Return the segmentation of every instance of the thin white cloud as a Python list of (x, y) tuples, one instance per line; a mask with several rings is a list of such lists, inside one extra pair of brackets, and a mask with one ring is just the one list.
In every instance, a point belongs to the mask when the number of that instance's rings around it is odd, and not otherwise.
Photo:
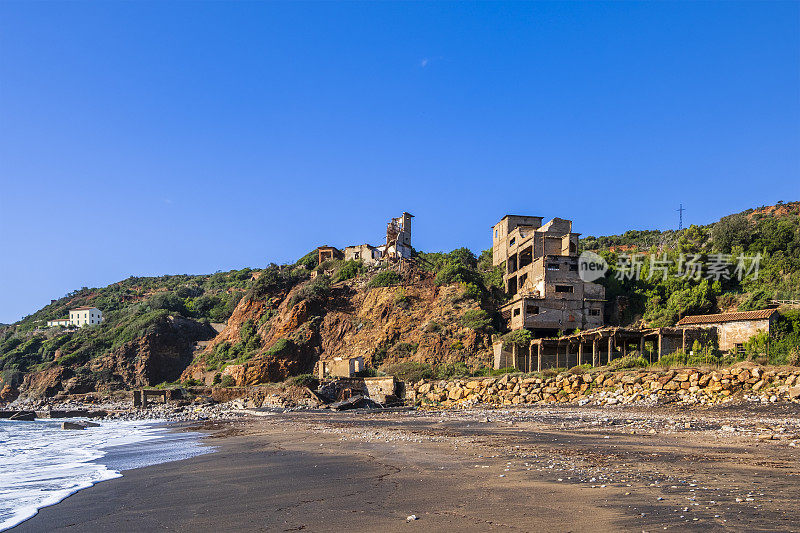
[(442, 60), (444, 56), (436, 56), (434, 57), (428, 57), (422, 58), (419, 63), (419, 64), (421, 68), (425, 68), (429, 66), (432, 62)]

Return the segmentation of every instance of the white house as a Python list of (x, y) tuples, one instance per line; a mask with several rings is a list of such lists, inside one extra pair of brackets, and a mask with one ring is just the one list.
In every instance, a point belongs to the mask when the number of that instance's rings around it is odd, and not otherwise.
[(79, 327), (83, 327), (89, 325), (94, 325), (99, 324), (102, 320), (102, 313), (98, 308), (87, 306), (69, 310), (69, 320), (70, 324)]
[(54, 327), (61, 326), (65, 327), (70, 326), (70, 320), (67, 318), (63, 319), (48, 320), (47, 322), (47, 326), (50, 327)]

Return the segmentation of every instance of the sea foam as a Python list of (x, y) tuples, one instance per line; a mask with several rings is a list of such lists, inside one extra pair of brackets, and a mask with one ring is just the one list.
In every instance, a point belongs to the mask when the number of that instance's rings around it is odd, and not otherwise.
[(61, 420), (41, 420), (26, 422), (0, 420), (0, 531), (10, 528), (35, 515), (40, 508), (57, 503), (77, 491), (91, 486), (96, 483), (122, 476), (118, 471), (190, 457), (211, 451), (199, 444), (195, 434), (174, 434), (157, 424), (138, 421), (102, 421), (100, 426), (82, 430), (61, 430)]

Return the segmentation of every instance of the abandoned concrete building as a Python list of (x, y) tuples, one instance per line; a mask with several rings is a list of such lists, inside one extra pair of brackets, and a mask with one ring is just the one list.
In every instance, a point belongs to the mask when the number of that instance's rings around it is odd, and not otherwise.
[(579, 276), (577, 252), (579, 233), (572, 233), (572, 221), (556, 218), (542, 225), (542, 217), (511, 215), (506, 215), (493, 228), (493, 265), (505, 267), (503, 279), (506, 292), (513, 298), (501, 308), (501, 312), (510, 330), (526, 329), (532, 332), (534, 337), (546, 337), (565, 331), (598, 327), (604, 324), (603, 313), (605, 290), (601, 285), (583, 281)]
[(320, 264), (327, 260), (340, 259), (343, 257), (342, 252), (336, 248), (326, 245), (318, 247), (318, 264)]
[[(328, 259), (343, 258), (347, 260), (359, 260), (368, 265), (372, 265), (386, 259), (390, 260), (407, 259), (411, 258), (413, 250), (411, 243), (411, 220), (414, 216), (404, 211), (401, 216), (390, 220), (387, 225), (385, 244), (378, 246), (367, 244), (354, 245), (345, 247), (343, 252), (330, 246), (320, 247), (319, 263)], [(323, 257), (323, 248), (326, 253)]]
[(699, 326), (713, 327), (717, 332), (719, 350), (726, 351), (743, 352), (745, 343), (752, 337), (761, 332), (772, 333), (779, 312), (775, 309), (753, 311), (689, 316), (684, 317), (675, 324), (680, 327)]
[(377, 263), (381, 259), (382, 253), (380, 248), (367, 244), (357, 245), (349, 246), (344, 249), (344, 260), (360, 260), (369, 265)]
[(340, 357), (335, 357), (331, 360), (320, 360), (317, 365), (316, 372), (320, 380), (324, 379), (328, 375), (336, 377), (354, 377), (365, 369), (363, 356), (360, 355), (348, 358)]

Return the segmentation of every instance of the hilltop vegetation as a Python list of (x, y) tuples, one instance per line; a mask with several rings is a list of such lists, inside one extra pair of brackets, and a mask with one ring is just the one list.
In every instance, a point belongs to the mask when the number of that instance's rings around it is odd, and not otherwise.
[[(245, 269), (203, 276), (179, 275), (155, 277), (132, 277), (103, 288), (83, 288), (70, 293), (14, 324), (0, 328), (0, 391), (4, 384), (19, 385), (25, 373), (44, 369), (51, 365), (80, 366), (104, 354), (108, 354), (155, 331), (167, 316), (177, 316), (204, 322), (219, 322), (227, 319), (260, 271)], [(99, 326), (72, 331), (62, 328), (42, 329), (48, 320), (67, 317), (69, 309), (88, 305), (97, 307), (104, 312), (104, 322)]]
[[(682, 316), (722, 311), (762, 309), (768, 307), (773, 299), (800, 299), (800, 201), (730, 215), (713, 224), (702, 226), (693, 225), (681, 231), (629, 231), (622, 235), (595, 238), (590, 236), (581, 240), (582, 250), (596, 251), (609, 263), (611, 273), (601, 282), (606, 286), (608, 299), (616, 303), (621, 296), (624, 302), (617, 319), (622, 325), (642, 320), (653, 326), (671, 326)], [(690, 260), (704, 266), (699, 276), (685, 276)], [(632, 254), (640, 254), (637, 280), (625, 259), (632, 259)], [(728, 262), (727, 271), (709, 272), (709, 265)], [(757, 272), (752, 268), (757, 261)]]

